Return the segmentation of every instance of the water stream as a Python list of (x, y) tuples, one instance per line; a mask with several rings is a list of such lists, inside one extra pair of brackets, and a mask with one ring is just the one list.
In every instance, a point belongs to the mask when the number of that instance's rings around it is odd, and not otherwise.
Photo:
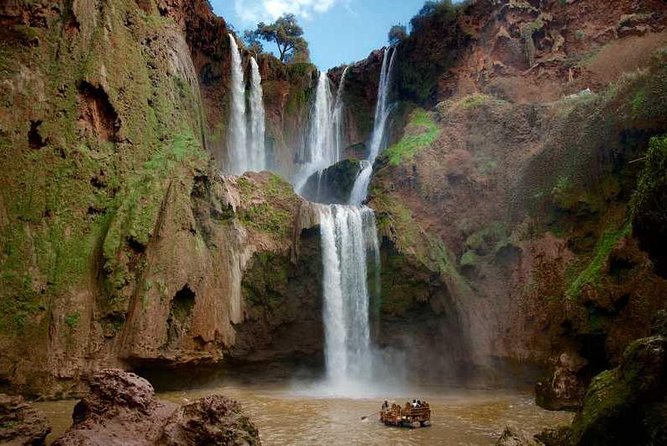
[(262, 81), (258, 65), (254, 57), (251, 57), (251, 77), (249, 101), (250, 111), (249, 122), (248, 145), (248, 163), (247, 170), (254, 171), (262, 171), (268, 169), (268, 163), (265, 145), (265, 113), (263, 97)]
[(387, 143), (387, 124), (392, 108), (389, 101), (389, 95), (391, 87), (392, 74), (396, 52), (395, 48), (389, 48), (384, 51), (380, 80), (378, 88), (378, 96), (375, 113), (374, 122), (374, 126), (371, 138), (368, 157), (362, 165), (362, 170), (356, 180), (351, 194), (349, 203), (353, 205), (360, 205), (366, 199), (373, 170), (373, 165), (379, 154), (385, 147)]
[(231, 103), (229, 127), (228, 140), (228, 165), (226, 170), (234, 174), (243, 174), (247, 169), (247, 159), (246, 155), (247, 131), (245, 89), (244, 75), (241, 55), (235, 39), (233, 35), (229, 34), (231, 49), (232, 66), (231, 79)]
[(312, 109), (306, 146), (302, 158), (302, 164), (293, 180), (295, 190), (302, 193), (308, 179), (313, 175), (331, 166), (340, 160), (340, 156), (334, 140), (333, 97), (331, 91), (330, 82), (326, 73), (321, 71), (318, 81), (315, 99)]

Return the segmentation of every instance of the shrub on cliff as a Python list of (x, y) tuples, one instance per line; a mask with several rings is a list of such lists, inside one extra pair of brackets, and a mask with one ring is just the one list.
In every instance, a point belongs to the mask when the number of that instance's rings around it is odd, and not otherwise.
[(637, 189), (633, 199), (634, 230), (644, 248), (649, 252), (658, 272), (663, 276), (667, 276), (667, 250), (663, 242), (667, 236), (667, 209), (664, 205), (667, 201), (667, 135), (653, 138), (650, 143), (649, 150), (644, 160), (645, 166), (639, 180)]

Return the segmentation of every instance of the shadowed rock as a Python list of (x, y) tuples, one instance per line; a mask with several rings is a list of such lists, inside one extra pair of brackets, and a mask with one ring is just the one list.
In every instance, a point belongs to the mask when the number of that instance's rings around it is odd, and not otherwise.
[(667, 338), (655, 336), (638, 340), (628, 347), (619, 367), (603, 372), (594, 379), (586, 394), (583, 406), (573, 422), (570, 438), (571, 445), (631, 445), (667, 444)]
[(496, 443), (496, 446), (541, 446), (542, 444), (527, 434), (518, 430), (513, 427), (507, 426), (503, 432), (500, 438)]
[(585, 391), (586, 384), (583, 373), (588, 362), (577, 354), (563, 353), (558, 358), (551, 371), (549, 378), (538, 382), (536, 386), (536, 404), (541, 407), (550, 410), (576, 410), (581, 404)]
[(347, 159), (340, 162), (320, 172), (313, 174), (308, 180), (304, 188), (304, 197), (310, 201), (322, 203), (347, 204), (349, 200), (355, 181), (361, 170), (360, 161)]
[(45, 444), (45, 439), (51, 430), (46, 419), (43, 414), (26, 403), (22, 397), (18, 396), (11, 396), (0, 394), (0, 444), (11, 446), (21, 446), (26, 445), (37, 446)]

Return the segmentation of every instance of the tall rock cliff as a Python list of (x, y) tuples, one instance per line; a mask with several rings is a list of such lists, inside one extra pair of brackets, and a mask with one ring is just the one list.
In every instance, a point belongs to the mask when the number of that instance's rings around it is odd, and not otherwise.
[[(667, 17), (664, 3), (652, 1), (603, 3), (590, 0), (570, 1), (477, 1), (457, 8), (444, 4), (426, 9), (412, 21), (413, 33), (398, 46), (395, 90), (397, 122), (407, 121), (403, 131), (378, 161), (369, 203), (376, 211), (384, 239), (382, 311), (390, 318), (413, 318), (413, 326), (426, 326), (436, 314), (436, 326), (448, 343), (437, 356), (453, 364), (464, 358), (483, 368), (497, 368), (497, 359), (561, 366), (564, 357), (582, 386), (595, 373), (618, 363), (624, 350), (633, 339), (647, 335), (653, 313), (665, 306), (664, 249), (657, 247), (663, 213), (657, 204), (664, 191), (662, 176), (656, 172), (662, 164), (665, 134)], [(428, 345), (425, 351), (405, 345), (417, 362), (438, 347), (429, 345), (428, 329), (415, 345)], [(389, 329), (385, 335), (400, 343), (400, 331)], [(416, 279), (415, 267), (429, 280)]]
[[(266, 333), (279, 327), (285, 335), (310, 329), (308, 336), (292, 335), (291, 343), (280, 346), (282, 355), (295, 351), (312, 354), (321, 350), (321, 324), (300, 325), (301, 320), (319, 320), (318, 287), (306, 285), (319, 276), (300, 260), (299, 252), (312, 252), (312, 236), (301, 243), (301, 231), (316, 224), (308, 204), (296, 196), (287, 182), (269, 173), (238, 178), (221, 177), (217, 168), (224, 148), (229, 54), (226, 23), (213, 15), (207, 2), (101, 1), (90, 0), (53, 2), (16, 0), (0, 6), (0, 140), (2, 164), (0, 171), (0, 232), (2, 284), (0, 294), (0, 383), (11, 390), (52, 396), (76, 390), (82, 375), (104, 366), (141, 367), (217, 364), (224, 355), (250, 355), (270, 344), (271, 336), (249, 340), (243, 321)], [(289, 73), (266, 56), (262, 64), (267, 80), (268, 109), (277, 148), (291, 144), (301, 115), (307, 114), (306, 92), (310, 86), (310, 65)], [(255, 303), (242, 297), (252, 293), (242, 285), (244, 269), (252, 270), (268, 258), (284, 267), (266, 286), (282, 290), (271, 295), (276, 306), (287, 297), (304, 305), (284, 307), (280, 321), (266, 319), (252, 310)], [(304, 276), (300, 289), (284, 288), (288, 276)], [(271, 83), (284, 84), (280, 92), (272, 92)]]

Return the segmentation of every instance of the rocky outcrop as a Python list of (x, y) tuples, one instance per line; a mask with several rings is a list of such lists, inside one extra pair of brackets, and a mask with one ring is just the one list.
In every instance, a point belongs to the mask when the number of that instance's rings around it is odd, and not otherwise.
[(209, 396), (179, 408), (168, 418), (157, 443), (158, 445), (175, 446), (217, 444), (244, 446), (261, 446), (258, 430), (244, 413), (238, 403), (227, 399), (221, 396)]
[(619, 367), (596, 376), (586, 394), (582, 408), (573, 421), (570, 443), (574, 445), (602, 445), (617, 444), (632, 445), (663, 444), (667, 443), (667, 338), (655, 336), (636, 341), (627, 348)]
[(356, 180), (361, 170), (361, 166), (359, 161), (351, 159), (346, 159), (329, 167), (321, 172), (317, 172), (308, 179), (303, 190), (303, 196), (311, 202), (333, 204), (348, 204), (349, 199)]
[(73, 414), (73, 426), (55, 442), (54, 446), (81, 445), (175, 445), (209, 444), (260, 445), (257, 427), (243, 414), (239, 404), (220, 396), (209, 396), (181, 407), (157, 400), (150, 382), (133, 374), (114, 369), (107, 369), (96, 373), (90, 380), (90, 393), (75, 406)]
[(44, 415), (40, 412), (30, 406), (22, 397), (0, 394), (0, 443), (9, 446), (40, 446), (45, 444), (46, 437), (50, 433), (51, 429)]
[[(555, 366), (541, 388), (540, 397), (547, 406), (575, 408), (592, 376), (619, 362), (624, 350), (635, 338), (647, 336), (652, 315), (664, 306), (663, 296), (667, 285), (660, 273), (661, 246), (652, 235), (659, 231), (657, 204), (663, 191), (661, 175), (657, 173), (660, 138), (650, 139), (667, 131), (664, 106), (664, 54), (663, 15), (642, 38), (612, 35), (599, 39), (576, 41), (574, 26), (603, 30), (614, 25), (629, 11), (651, 9), (652, 2), (617, 2), (598, 16), (584, 13), (593, 2), (579, 1), (561, 8), (556, 2), (475, 2), (447, 19), (446, 5), (432, 18), (417, 18), (432, 27), (423, 36), (464, 30), (470, 34), (452, 54), (452, 69), (440, 72), (438, 85), (423, 103), (442, 98), (428, 120), (412, 112), (412, 106), (402, 108), (408, 115), (405, 131), (377, 162), (369, 203), (377, 212), (380, 231), (403, 258), (427, 270), (445, 286), (450, 319), (440, 319), (439, 326), (460, 327), (470, 342), (464, 345), (483, 366), (502, 358)], [(395, 283), (411, 283), (413, 274), (395, 274), (384, 301), (412, 306), (414, 292), (400, 292)], [(535, 61), (531, 68), (523, 52), (529, 39), (519, 38), (522, 29), (542, 16), (542, 26), (532, 34)], [(562, 64), (585, 51), (596, 55), (569, 74)], [(639, 49), (619, 65), (613, 64), (607, 49), (623, 50), (630, 46)], [(496, 37), (506, 43), (503, 67), (493, 63)], [(582, 364), (557, 365), (563, 352), (582, 358)], [(646, 180), (639, 177), (648, 145), (652, 148)], [(627, 224), (630, 219), (646, 222), (646, 230)], [(628, 204), (642, 202), (639, 219)], [(444, 29), (441, 20), (456, 20), (458, 25)], [(418, 66), (408, 51), (403, 53), (409, 64)], [(645, 202), (631, 197), (646, 190)], [(401, 99), (416, 100), (405, 92), (399, 92)], [(560, 52), (566, 59), (554, 58)]]

